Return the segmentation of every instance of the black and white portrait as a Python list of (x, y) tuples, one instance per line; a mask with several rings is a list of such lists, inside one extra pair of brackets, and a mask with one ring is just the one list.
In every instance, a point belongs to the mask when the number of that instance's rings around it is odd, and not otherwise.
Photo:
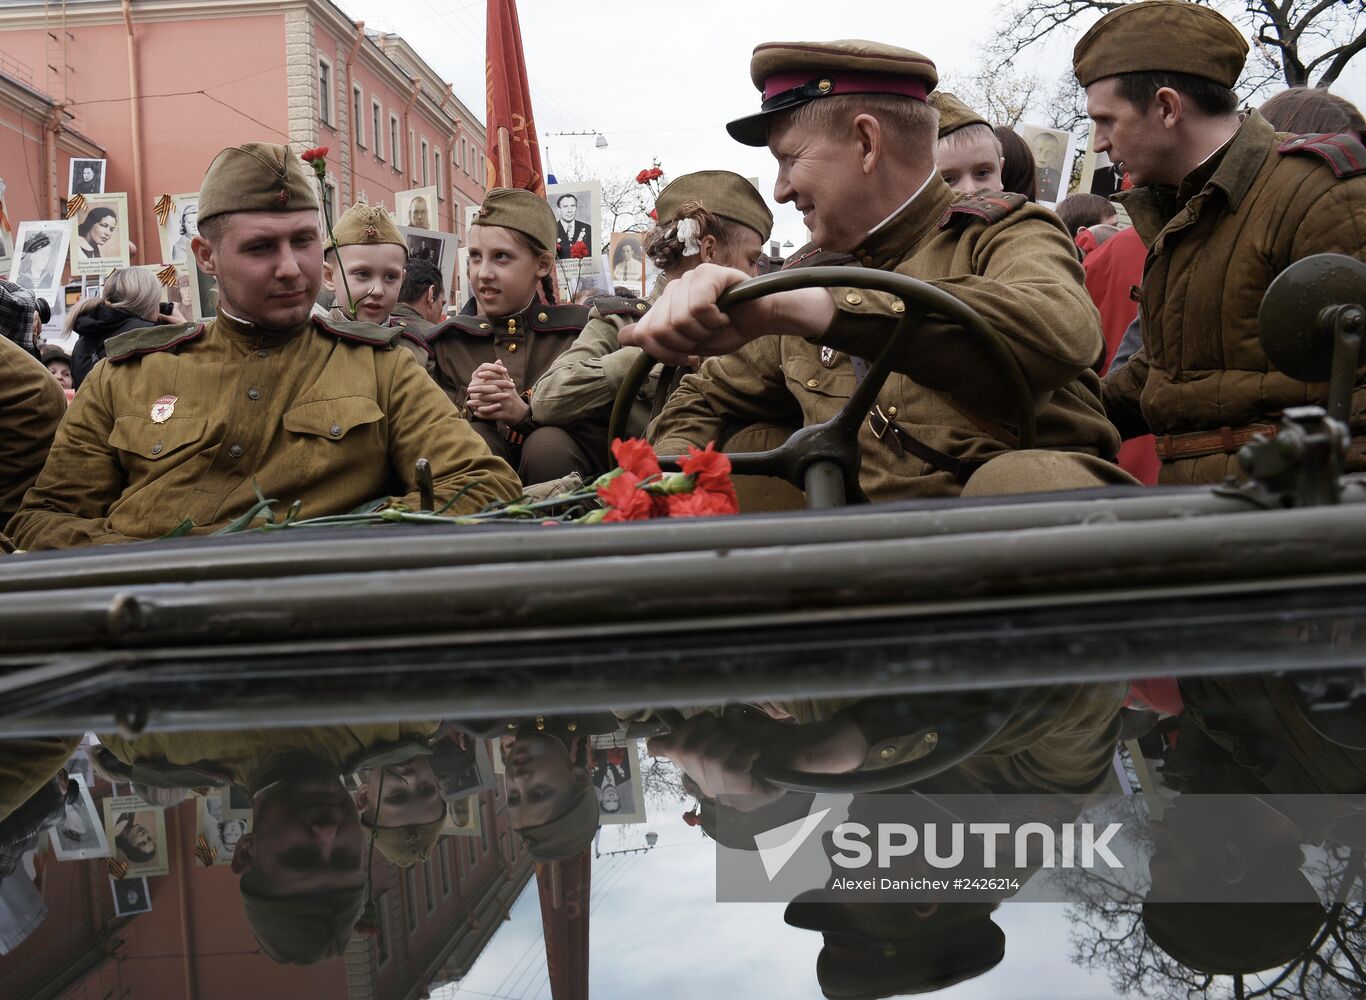
[(592, 219), (593, 200), (588, 191), (564, 191), (556, 194), (550, 202), (557, 218), (555, 255), (560, 259), (573, 259), (575, 245), (582, 243), (590, 256), (594, 254)]
[(624, 745), (603, 747), (595, 744), (593, 750), (593, 765), (590, 776), (599, 804), (599, 821), (603, 824), (621, 824), (643, 822), (647, 816), (639, 767), (640, 751), (640, 740), (624, 740)]
[(87, 198), (85, 206), (77, 215), (71, 249), (71, 266), (73, 275), (103, 276), (118, 268), (130, 266), (127, 202), (127, 195), (123, 193), (95, 195)]
[(47, 291), (61, 285), (73, 228), (68, 220), (23, 221), (15, 237), (15, 253), (10, 265), (10, 280), (27, 289)]
[(437, 230), (440, 224), (438, 189), (433, 184), (426, 187), (397, 192), (395, 196), (395, 221), (399, 226), (423, 230)]
[(152, 908), (147, 877), (134, 877), (118, 880), (110, 878), (116, 917), (127, 917), (149, 912)]
[(70, 802), (66, 805), (64, 814), (49, 831), (50, 840), (56, 856), (59, 860), (74, 860), (109, 856), (108, 842), (85, 777), (78, 773), (71, 773), (70, 777), (78, 786), (79, 794), (75, 802)]
[(409, 258), (429, 261), (436, 264), (442, 273), (443, 287), (451, 289), (455, 274), (457, 254), (457, 238), (454, 234), (428, 229), (421, 229), (400, 225), (399, 230), (403, 235), (408, 246)]
[(643, 294), (645, 278), (645, 260), (640, 233), (613, 233), (611, 240), (610, 263), (613, 284), (631, 288), (634, 294)]
[(1053, 207), (1066, 196), (1070, 175), (1073, 155), (1071, 137), (1066, 131), (1031, 125), (1020, 125), (1018, 130), (1029, 146), (1035, 158), (1038, 202)]
[(92, 194), (102, 194), (105, 190), (105, 177), (107, 160), (101, 159), (90, 159), (72, 158), (70, 165), (68, 195), (82, 194), (88, 196)]

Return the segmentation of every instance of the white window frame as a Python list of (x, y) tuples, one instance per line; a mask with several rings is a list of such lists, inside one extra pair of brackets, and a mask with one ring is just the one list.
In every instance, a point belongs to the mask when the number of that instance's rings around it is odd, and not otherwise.
[(434, 182), (437, 188), (439, 201), (444, 201), (446, 198), (443, 180), (442, 162), (441, 151), (437, 149), (432, 150), (433, 164)]
[(403, 168), (401, 153), (401, 122), (398, 115), (391, 111), (389, 115), (389, 132), (391, 152), (391, 164), (394, 170), (401, 172)]
[(427, 139), (423, 138), (420, 143), (421, 155), (421, 182), (424, 187), (430, 185), (429, 163), (430, 157), (430, 148)]
[[(318, 55), (318, 79), (320, 91), (319, 116), (320, 121), (327, 126), (335, 128), (335, 101), (333, 67), (332, 62), (324, 56)], [(322, 79), (326, 75), (326, 82)]]
[(460, 144), (460, 165), (466, 177), (470, 175), (469, 160), (469, 147), (466, 139), (462, 137)]
[(409, 148), (408, 152), (409, 162), (412, 167), (412, 180), (415, 184), (418, 176), (417, 163), (417, 149), (416, 134), (414, 128), (409, 128), (408, 132)]
[(363, 86), (357, 81), (353, 86), (352, 107), (352, 113), (354, 120), (354, 129), (356, 145), (360, 148), (366, 148), (365, 133), (364, 100), (364, 93)]
[(371, 121), (374, 134), (374, 156), (382, 163), (384, 159), (383, 128), (383, 106), (381, 101), (376, 98), (371, 101)]

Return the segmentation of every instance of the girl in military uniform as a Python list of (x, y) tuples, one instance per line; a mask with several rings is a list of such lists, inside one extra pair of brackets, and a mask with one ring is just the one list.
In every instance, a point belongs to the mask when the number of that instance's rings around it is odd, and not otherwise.
[(494, 453), (517, 469), (524, 485), (549, 482), (576, 472), (589, 479), (608, 468), (606, 427), (586, 421), (573, 421), (557, 426), (543, 426), (532, 412), (532, 387), (578, 336), (589, 316), (586, 307), (557, 304), (554, 280), (555, 217), (546, 201), (525, 190), (498, 189), (489, 193), (470, 227), (468, 277), (473, 296), (463, 313), (433, 328), (428, 339), (436, 359), (435, 377)]

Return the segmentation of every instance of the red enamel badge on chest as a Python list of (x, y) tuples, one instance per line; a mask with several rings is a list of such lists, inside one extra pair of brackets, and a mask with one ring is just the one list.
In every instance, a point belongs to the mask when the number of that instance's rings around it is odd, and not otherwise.
[(173, 414), (178, 397), (174, 395), (164, 395), (154, 402), (151, 409), (151, 418), (154, 423), (160, 424), (166, 422)]

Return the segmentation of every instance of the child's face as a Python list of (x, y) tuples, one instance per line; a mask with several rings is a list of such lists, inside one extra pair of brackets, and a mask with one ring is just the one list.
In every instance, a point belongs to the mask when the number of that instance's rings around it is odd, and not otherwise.
[[(393, 244), (367, 244), (341, 247), (327, 257), (323, 270), (323, 281), (326, 288), (334, 293), (338, 305), (346, 306), (348, 293), (357, 306), (356, 320), (381, 324), (386, 323), (398, 299), (403, 280), (406, 250)], [(339, 260), (345, 268), (345, 283), (342, 278)]]
[(995, 145), (985, 136), (972, 142), (964, 144), (951, 144), (941, 140), (936, 155), (936, 164), (944, 180), (953, 190), (968, 193), (980, 190), (1002, 190), (1002, 159), (997, 155)]

